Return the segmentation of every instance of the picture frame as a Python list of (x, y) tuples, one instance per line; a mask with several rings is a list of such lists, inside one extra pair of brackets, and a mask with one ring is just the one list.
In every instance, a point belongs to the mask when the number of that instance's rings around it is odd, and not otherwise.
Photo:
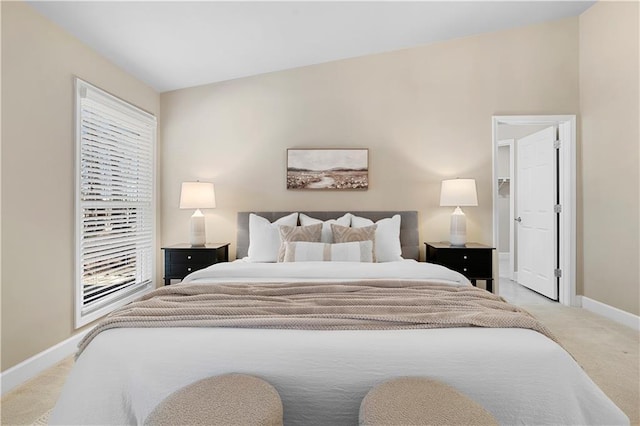
[(296, 190), (367, 190), (369, 185), (368, 178), (368, 149), (364, 148), (314, 148), (312, 149), (287, 149), (287, 189)]

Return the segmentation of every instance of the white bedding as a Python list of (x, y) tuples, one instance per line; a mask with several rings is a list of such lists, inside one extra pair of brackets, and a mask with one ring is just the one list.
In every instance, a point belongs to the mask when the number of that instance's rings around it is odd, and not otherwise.
[(461, 274), (439, 265), (411, 260), (405, 260), (393, 262), (375, 263), (345, 262), (303, 262), (281, 263), (255, 263), (244, 260), (237, 260), (229, 263), (219, 263), (188, 275), (182, 282), (188, 283), (243, 282), (247, 281), (274, 282), (327, 280), (390, 279), (427, 279), (452, 285), (470, 285), (469, 280)]
[[(444, 381), (481, 404), (504, 425), (524, 424), (629, 424), (628, 419), (589, 378), (566, 351), (543, 335), (531, 330), (474, 328), (370, 331), (360, 330), (340, 331), (201, 328), (166, 328), (144, 329), (111, 329), (98, 335), (77, 360), (50, 419), (50, 424), (141, 424), (160, 401), (173, 392), (201, 378), (231, 372), (251, 374), (265, 379), (277, 389), (283, 401), (285, 425), (357, 425), (359, 403), (370, 388), (389, 378), (401, 376), (426, 376)], [(329, 264), (321, 262), (282, 264), (259, 264), (237, 261), (229, 264), (219, 264), (188, 276), (186, 282), (261, 281), (296, 281), (306, 279), (430, 278), (456, 285), (468, 285), (467, 280), (459, 274), (436, 265), (407, 261), (378, 264)]]

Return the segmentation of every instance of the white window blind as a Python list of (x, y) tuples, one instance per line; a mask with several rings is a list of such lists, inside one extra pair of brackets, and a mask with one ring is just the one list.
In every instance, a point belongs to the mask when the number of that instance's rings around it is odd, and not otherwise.
[(77, 186), (77, 255), (76, 328), (92, 321), (152, 289), (154, 266), (154, 177), (156, 117), (81, 80), (76, 78)]

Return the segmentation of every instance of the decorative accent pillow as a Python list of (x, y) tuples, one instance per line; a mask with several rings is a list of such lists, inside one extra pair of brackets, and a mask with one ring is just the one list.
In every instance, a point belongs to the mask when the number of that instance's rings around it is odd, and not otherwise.
[(276, 262), (280, 246), (279, 225), (291, 226), (296, 226), (298, 219), (298, 213), (292, 213), (277, 220), (272, 223), (264, 217), (251, 213), (249, 216), (249, 237), (248, 260), (251, 262)]
[(288, 242), (300, 241), (311, 242), (320, 242), (323, 225), (321, 222), (316, 224), (307, 226), (291, 226), (281, 225), (279, 228), (281, 243), (278, 256), (278, 262), (283, 262), (285, 254), (285, 243)]
[(373, 240), (330, 244), (319, 242), (284, 242), (285, 252), (283, 262), (319, 261), (361, 262), (373, 262)]
[(374, 225), (366, 227), (356, 228), (346, 227), (335, 224), (331, 224), (334, 240), (337, 243), (365, 241), (369, 240), (373, 242), (374, 246), (373, 251), (373, 262), (376, 262), (377, 254), (375, 248), (376, 247), (375, 242), (377, 225)]
[[(377, 262), (383, 262), (398, 261), (403, 259), (401, 255), (402, 253), (400, 239), (400, 233), (401, 215), (395, 215), (390, 218), (385, 218), (376, 222), (377, 228), (375, 232), (375, 246), (374, 250), (376, 255)], [(374, 224), (371, 220), (353, 215), (351, 224), (352, 228), (363, 229)]]
[(336, 224), (347, 227), (350, 226), (352, 213), (348, 213), (336, 219), (331, 219), (324, 221), (308, 216), (300, 212), (300, 222), (302, 226), (306, 226), (321, 223), (323, 224), (321, 241), (325, 243), (334, 243), (333, 234), (331, 228), (331, 224)]

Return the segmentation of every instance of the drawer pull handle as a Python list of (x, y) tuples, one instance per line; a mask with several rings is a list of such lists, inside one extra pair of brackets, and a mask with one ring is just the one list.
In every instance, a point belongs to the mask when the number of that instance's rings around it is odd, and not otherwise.
[(467, 270), (467, 268), (463, 268), (463, 271), (466, 272)]
[(466, 254), (465, 256), (464, 254), (463, 259), (465, 259), (466, 261), (467, 257)]
[(187, 268), (188, 271), (192, 271), (191, 270), (190, 266), (189, 268)]
[(187, 258), (189, 261), (191, 259), (191, 255), (188, 255)]

